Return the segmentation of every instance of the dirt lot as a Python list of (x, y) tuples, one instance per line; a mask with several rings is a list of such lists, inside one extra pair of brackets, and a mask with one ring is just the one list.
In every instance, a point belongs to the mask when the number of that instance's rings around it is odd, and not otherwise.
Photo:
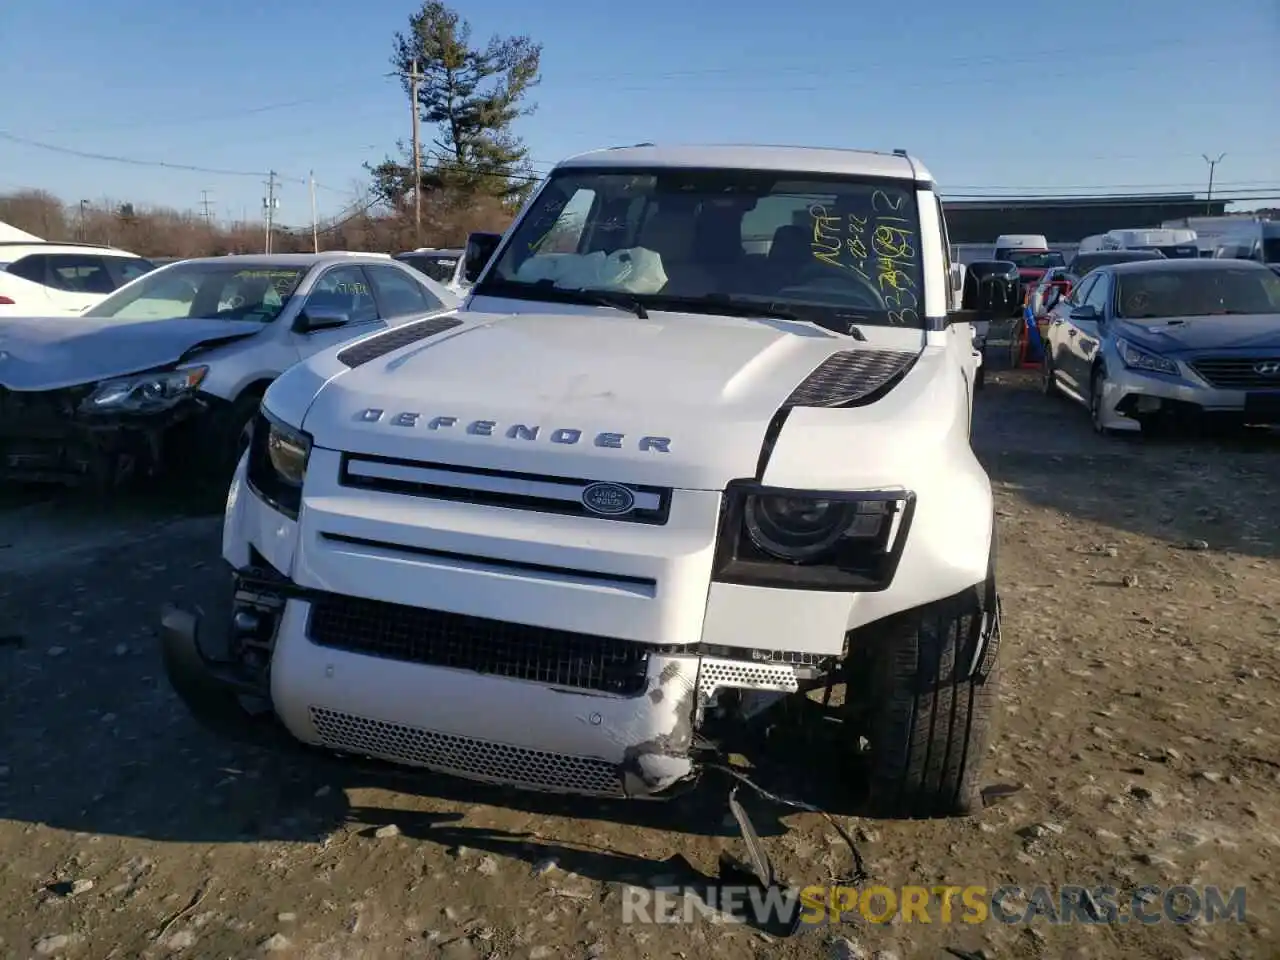
[[(1280, 724), (1280, 441), (1135, 443), (1093, 437), (1084, 412), (1042, 398), (1027, 374), (995, 375), (980, 398), (975, 442), (997, 485), (1005, 604), (1004, 691), (989, 773), (993, 803), (974, 821), (895, 823), (849, 819), (873, 884), (1086, 885), (1246, 884), (1248, 919), (1244, 924), (1069, 925), (942, 922), (935, 905), (931, 924), (851, 922), (781, 939), (742, 923), (622, 924), (627, 885), (672, 884), (715, 873), (722, 849), (741, 855), (741, 840), (725, 825), (721, 789), (669, 806), (566, 803), (305, 757), (275, 757), (216, 743), (187, 717), (164, 681), (153, 635), (159, 604), (168, 597), (196, 601), (215, 584), (219, 522), (140, 503), (111, 513), (62, 501), (0, 511), (0, 955), (16, 957), (297, 957), (596, 958), (1273, 957), (1280, 942)], [(761, 827), (782, 875), (799, 886), (849, 871), (848, 855), (822, 817), (781, 812), (787, 830)], [(809, 762), (815, 773), (840, 771), (828, 751)]]

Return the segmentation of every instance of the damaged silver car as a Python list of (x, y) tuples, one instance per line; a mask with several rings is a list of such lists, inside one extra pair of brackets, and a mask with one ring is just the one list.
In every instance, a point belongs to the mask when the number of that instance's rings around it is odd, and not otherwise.
[(248, 440), (247, 432), (267, 386), (287, 368), (318, 351), (354, 337), (457, 307), (458, 298), (439, 284), (382, 254), (332, 253), (218, 257), (181, 261), (145, 274), (79, 316), (0, 319), (0, 480), (84, 484), (110, 489), (131, 476), (153, 474), (178, 463), (208, 477), (227, 480)]

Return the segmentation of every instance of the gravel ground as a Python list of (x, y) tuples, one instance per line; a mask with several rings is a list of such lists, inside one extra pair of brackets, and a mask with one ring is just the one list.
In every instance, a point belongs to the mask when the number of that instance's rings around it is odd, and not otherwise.
[[(166, 685), (154, 639), (158, 607), (166, 598), (198, 603), (217, 588), (218, 518), (175, 515), (171, 504), (133, 501), (105, 510), (61, 499), (0, 510), (0, 955), (16, 957), (284, 957), (607, 958), (1260, 957), (1278, 956), (1280, 728), (1274, 721), (1280, 696), (1280, 443), (1275, 439), (1138, 442), (1093, 437), (1083, 411), (1041, 397), (1030, 374), (992, 374), (978, 404), (975, 443), (997, 486), (1005, 612), (1002, 709), (987, 774), (994, 788), (986, 812), (973, 820), (913, 823), (847, 819), (874, 884), (1066, 884), (1247, 885), (1247, 923), (1126, 925), (958, 923), (846, 923), (783, 939), (743, 923), (622, 924), (622, 903), (629, 890), (716, 875), (721, 851), (742, 852), (717, 788), (671, 805), (613, 805), (545, 799), (320, 757), (274, 755), (220, 744), (194, 725)], [(758, 807), (760, 828), (783, 876), (800, 886), (849, 871), (848, 855), (824, 818)], [(837, 771), (826, 751), (809, 764), (816, 774)]]

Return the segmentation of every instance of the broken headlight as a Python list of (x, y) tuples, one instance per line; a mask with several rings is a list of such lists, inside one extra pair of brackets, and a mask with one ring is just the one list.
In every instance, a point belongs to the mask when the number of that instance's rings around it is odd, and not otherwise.
[(716, 581), (749, 585), (828, 590), (880, 590), (888, 586), (901, 553), (914, 504), (914, 494), (904, 490), (819, 492), (768, 488), (752, 481), (737, 481), (726, 489), (713, 573)]
[(208, 371), (208, 366), (195, 366), (176, 370), (144, 374), (104, 381), (81, 403), (80, 410), (84, 413), (153, 413), (169, 409), (194, 392), (203, 381)]
[(302, 489), (312, 444), (310, 436), (303, 431), (283, 423), (264, 411), (260, 411), (253, 425), (246, 472), (247, 485), (263, 500), (282, 513), (296, 520), (300, 509)]

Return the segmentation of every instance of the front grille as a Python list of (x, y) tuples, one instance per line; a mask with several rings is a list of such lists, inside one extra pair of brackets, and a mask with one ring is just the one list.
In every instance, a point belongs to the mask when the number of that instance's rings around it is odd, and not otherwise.
[(644, 690), (648, 654), (659, 648), (639, 643), (334, 594), (325, 594), (313, 601), (308, 628), (309, 639), (317, 645), (386, 659), (459, 669), (494, 676), (634, 696)]
[(1237, 358), (1209, 358), (1194, 360), (1191, 365), (1195, 372), (1216, 388), (1241, 390), (1258, 389), (1280, 389), (1280, 355), (1267, 357)]
[(61, 436), (70, 429), (77, 405), (89, 391), (85, 388), (38, 392), (12, 391), (0, 386), (0, 431), (9, 436)]
[(518, 786), (535, 790), (621, 797), (623, 789), (615, 767), (602, 760), (541, 751), (426, 730), (401, 724), (365, 718), (318, 707), (310, 707), (310, 717), (321, 739), (333, 748), (377, 758), (418, 765), (467, 777)]
[(355, 454), (343, 454), (338, 479), (341, 486), (375, 492), (601, 520), (662, 525), (669, 520), (672, 488), (625, 483), (607, 485), (627, 491), (631, 501), (630, 508), (616, 513), (601, 513), (587, 506), (590, 488), (598, 485), (595, 480), (521, 473), (500, 470)]

